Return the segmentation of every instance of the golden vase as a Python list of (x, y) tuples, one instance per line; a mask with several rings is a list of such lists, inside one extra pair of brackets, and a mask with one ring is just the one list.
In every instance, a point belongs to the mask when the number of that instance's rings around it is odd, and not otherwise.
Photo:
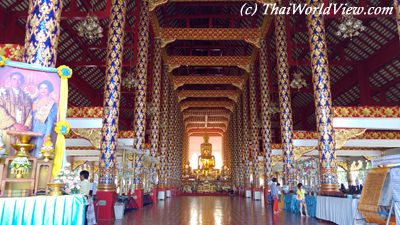
[(62, 195), (62, 191), (61, 189), (66, 185), (63, 183), (49, 183), (48, 185), (51, 189), (50, 193), (48, 194), (51, 196), (60, 196)]

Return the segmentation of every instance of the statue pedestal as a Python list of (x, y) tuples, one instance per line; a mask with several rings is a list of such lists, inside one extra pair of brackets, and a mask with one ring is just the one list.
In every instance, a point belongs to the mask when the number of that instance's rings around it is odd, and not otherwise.
[(251, 189), (246, 189), (245, 192), (245, 197), (247, 198), (251, 198), (252, 196), (252, 194)]
[(158, 191), (157, 196), (158, 200), (164, 200), (166, 197), (166, 193), (164, 192), (166, 192), (165, 188), (159, 188)]
[(261, 189), (257, 188), (253, 188), (252, 192), (253, 190), (252, 196), (254, 201), (260, 201), (261, 199)]
[(166, 191), (166, 198), (171, 198), (171, 191), (172, 190), (168, 189)]

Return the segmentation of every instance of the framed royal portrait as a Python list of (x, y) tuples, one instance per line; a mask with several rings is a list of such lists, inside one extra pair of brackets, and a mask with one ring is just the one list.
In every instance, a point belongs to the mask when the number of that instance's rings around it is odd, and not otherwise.
[(55, 131), (55, 126), (59, 118), (60, 85), (61, 79), (55, 68), (48, 68), (26, 64), (25, 63), (13, 62), (0, 67), (0, 135), (8, 150), (10, 155), (13, 155), (13, 149), (9, 146), (16, 142), (15, 138), (7, 135), (7, 131), (30, 131), (43, 134), (41, 136), (32, 138), (30, 143), (35, 145), (30, 155), (37, 158), (40, 157), (40, 149), (47, 140), (51, 140), (52, 144), (56, 142), (57, 135)]

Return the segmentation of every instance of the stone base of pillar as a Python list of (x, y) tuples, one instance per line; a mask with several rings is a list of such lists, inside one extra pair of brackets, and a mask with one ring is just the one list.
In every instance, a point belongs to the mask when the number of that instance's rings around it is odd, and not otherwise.
[(240, 187), (240, 195), (241, 197), (245, 197), (245, 188), (244, 187)]
[(176, 192), (177, 190), (175, 186), (172, 186), (171, 189), (171, 197), (176, 197), (177, 192), (176, 194)]
[(266, 202), (268, 202), (269, 191), (268, 187), (264, 187), (264, 192), (263, 190), (264, 194), (264, 202), (268, 203)]
[(261, 188), (253, 188), (252, 191), (252, 197), (254, 201), (259, 201), (261, 200), (261, 196), (262, 190)]
[(150, 195), (152, 202), (152, 203), (156, 203), (157, 201), (157, 195), (158, 189), (157, 188), (153, 188), (150, 194)]
[(170, 187), (166, 188), (165, 194), (166, 192), (166, 198), (171, 198), (171, 187)]
[(115, 219), (114, 210), (114, 205), (117, 199), (117, 193), (115, 192), (101, 191), (97, 191), (96, 194), (96, 198), (98, 199), (97, 204), (99, 205), (97, 218), (101, 221), (110, 221)]
[(245, 191), (245, 197), (247, 198), (251, 198), (252, 196), (252, 192), (251, 188), (246, 188)]
[(165, 200), (166, 196), (166, 189), (164, 188), (160, 188), (159, 187), (157, 196), (158, 200)]
[(135, 208), (139, 208), (139, 209), (143, 207), (144, 199), (144, 193), (143, 189), (136, 189), (134, 192), (133, 198), (134, 200), (134, 206)]

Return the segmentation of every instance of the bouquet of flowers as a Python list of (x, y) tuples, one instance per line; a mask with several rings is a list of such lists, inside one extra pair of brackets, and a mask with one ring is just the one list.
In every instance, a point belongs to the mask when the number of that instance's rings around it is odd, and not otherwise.
[(78, 174), (77, 173), (77, 172), (72, 171), (71, 168), (70, 164), (68, 163), (64, 168), (58, 175), (56, 179), (55, 178), (55, 183), (61, 183), (65, 184), (63, 190), (65, 194), (76, 194), (80, 193), (80, 179)]
[(28, 159), (27, 157), (16, 157), (11, 163), (9, 167), (10, 167), (11, 171), (11, 174), (15, 174), (20, 175), (16, 178), (18, 178), (22, 177), (22, 174), (28, 174), (30, 169), (31, 169), (31, 164)]

